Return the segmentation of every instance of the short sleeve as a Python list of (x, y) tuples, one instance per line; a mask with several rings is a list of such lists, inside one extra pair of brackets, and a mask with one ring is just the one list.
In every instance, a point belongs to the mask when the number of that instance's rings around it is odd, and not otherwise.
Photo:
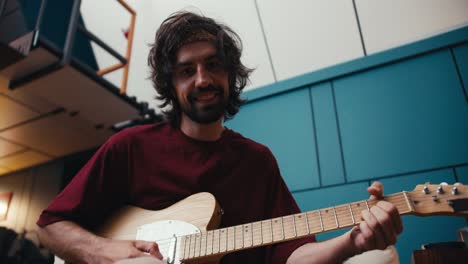
[(129, 165), (128, 155), (130, 146), (120, 137), (115, 135), (104, 144), (100, 148), (78, 173), (59, 195), (55, 198), (43, 212), (37, 222), (39, 226), (43, 227), (56, 222), (66, 220), (72, 221), (87, 228), (93, 228), (102, 221), (105, 216), (113, 210), (122, 205), (127, 198), (128, 177)]

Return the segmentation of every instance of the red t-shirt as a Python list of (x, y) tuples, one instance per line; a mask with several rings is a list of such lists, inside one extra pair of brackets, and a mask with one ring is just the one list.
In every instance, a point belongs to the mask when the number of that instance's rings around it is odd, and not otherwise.
[[(70, 183), (51, 203), (42, 213), (37, 223), (41, 227), (62, 220), (73, 221), (89, 229), (96, 227), (113, 210), (126, 204), (152, 210), (162, 209), (195, 193), (208, 191), (214, 195), (224, 211), (220, 228), (301, 212), (279, 173), (277, 163), (269, 149), (226, 128), (218, 141), (201, 141), (190, 138), (177, 129), (172, 128), (167, 122), (153, 125), (146, 125), (127, 129), (111, 137), (79, 172)], [(298, 247), (308, 242), (312, 242), (316, 239), (312, 236), (307, 238), (271, 246), (242, 251), (227, 255), (222, 259), (222, 263), (285, 263), (290, 254)]]

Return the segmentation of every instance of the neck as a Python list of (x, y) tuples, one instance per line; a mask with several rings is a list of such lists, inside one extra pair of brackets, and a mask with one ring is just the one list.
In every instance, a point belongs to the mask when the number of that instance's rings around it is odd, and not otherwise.
[(197, 140), (208, 141), (214, 141), (218, 140), (221, 136), (224, 129), (222, 122), (222, 118), (212, 123), (208, 124), (202, 124), (195, 122), (186, 116), (184, 114), (181, 121), (180, 128), (183, 133), (189, 137)]

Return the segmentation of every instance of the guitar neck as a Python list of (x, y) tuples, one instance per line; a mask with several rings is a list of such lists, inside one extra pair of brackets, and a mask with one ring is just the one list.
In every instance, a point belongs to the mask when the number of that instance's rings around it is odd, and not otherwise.
[[(180, 241), (181, 255), (183, 260), (188, 260), (209, 257), (262, 246), (283, 242), (321, 233), (354, 226), (361, 222), (361, 211), (368, 210), (379, 201), (373, 200), (363, 200), (357, 202), (301, 213), (230, 227), (212, 230), (182, 237)], [(401, 215), (414, 213), (413, 204), (406, 192), (402, 192), (383, 197), (383, 200), (387, 201), (395, 205)]]

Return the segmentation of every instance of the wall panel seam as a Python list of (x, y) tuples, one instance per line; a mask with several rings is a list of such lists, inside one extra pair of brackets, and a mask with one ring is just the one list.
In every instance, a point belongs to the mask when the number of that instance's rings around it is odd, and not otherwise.
[(357, 9), (356, 5), (355, 0), (352, 0), (353, 6), (354, 11), (357, 24), (359, 32), (361, 42), (363, 50), (364, 56), (367, 56), (367, 53), (363, 36), (361, 25)]
[[(381, 53), (371, 55), (322, 69), (294, 77), (261, 87), (260, 88), (248, 91), (244, 94), (249, 98), (249, 103), (266, 98), (294, 91), (305, 87), (335, 80), (341, 78), (346, 77), (395, 64), (421, 57), (434, 53), (449, 49), (455, 46), (467, 44), (468, 40), (464, 40), (454, 43), (440, 45), (436, 45), (436, 47), (432, 47), (425, 50), (403, 55), (399, 54), (395, 55), (396, 51), (392, 50), (382, 52), (387, 54), (392, 53), (392, 59), (383, 59)], [(397, 49), (408, 49), (404, 46)], [(379, 59), (371, 59), (371, 58), (379, 57)], [(361, 60), (368, 61), (370, 62), (364, 62)], [(360, 64), (360, 66), (354, 66)]]
[(28, 226), (28, 222), (31, 204), (34, 191), (36, 183), (37, 169), (37, 167), (35, 167), (30, 170), (31, 183), (28, 195), (28, 199), (27, 208), (25, 215), (23, 226), (23, 230), (26, 232), (31, 231), (26, 229)]
[(319, 186), (322, 186), (322, 176), (321, 172), (320, 159), (318, 145), (317, 132), (315, 120), (315, 113), (313, 105), (311, 88), (308, 88), (309, 100), (309, 104), (310, 106), (312, 123), (314, 136), (315, 146), (316, 157), (318, 176), (319, 182)]
[[(38, 153), (49, 158), (56, 158), (55, 156), (49, 153), (47, 153), (41, 150), (37, 149), (31, 147), (15, 141), (0, 136), (0, 139), (4, 141), (9, 142), (9, 143), (17, 145), (26, 149), (26, 150), (30, 150)], [(0, 158), (4, 158), (3, 156)]]
[(453, 50), (453, 47), (449, 48), (450, 52), (454, 65), (456, 69), (456, 71), (459, 81), (461, 85), (462, 93), (463, 93), (465, 97), (465, 100), (468, 104), (468, 96), (466, 90), (465, 84), (464, 83), (456, 57)]
[(342, 141), (342, 133), (339, 122), (339, 118), (337, 108), (337, 107), (334, 84), (333, 79), (330, 83), (332, 95), (333, 104), (334, 110), (335, 120), (338, 138), (339, 147), (340, 149), (341, 161), (343, 172), (344, 180), (346, 184), (348, 181), (346, 167), (345, 163), (343, 146)]
[(24, 153), (28, 151), (29, 151), (31, 150), (27, 148), (23, 148), (23, 149), (16, 151), (10, 153), (2, 156), (0, 156), (0, 160), (6, 158), (14, 156), (20, 154)]
[(265, 44), (268, 57), (272, 71), (273, 77), (274, 77), (274, 81), (277, 82), (278, 80), (276, 75), (276, 71), (274, 67), (273, 61), (270, 48), (269, 47), (263, 23), (260, 12), (258, 6), (257, 0), (254, 0), (254, 3), (256, 11), (260, 26), (262, 34), (263, 39)]
[[(25, 174), (27, 173), (23, 173), (23, 175), (20, 175), (23, 177), (23, 181), (22, 185), (21, 190), (19, 193), (18, 202), (16, 210), (16, 214), (14, 218), (14, 224), (13, 228), (15, 231), (19, 231), (20, 227), (19, 226), (19, 221), (20, 213), (23, 207), (25, 192), (26, 187), (28, 178)], [(26, 171), (29, 172), (29, 171), (30, 170)]]
[[(327, 188), (335, 187), (345, 185), (355, 184), (360, 183), (364, 183), (364, 182), (368, 183), (371, 181), (386, 179), (399, 177), (404, 176), (430, 172), (444, 170), (448, 169), (452, 169), (456, 167), (461, 167), (468, 166), (468, 163), (460, 163), (462, 164), (449, 165), (447, 166), (437, 167), (426, 169), (414, 171), (408, 171), (400, 173), (381, 176), (374, 177), (370, 178), (362, 179), (354, 181), (350, 181), (345, 183), (341, 183), (329, 185), (322, 187), (317, 187), (301, 189), (297, 189), (293, 191), (290, 192), (294, 194), (298, 193), (317, 190)], [(419, 183), (422, 184), (424, 183)]]

